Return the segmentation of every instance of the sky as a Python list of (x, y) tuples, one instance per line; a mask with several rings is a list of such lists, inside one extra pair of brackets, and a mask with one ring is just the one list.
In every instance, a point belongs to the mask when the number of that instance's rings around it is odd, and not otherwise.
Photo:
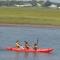
[[(50, 0), (51, 2), (55, 2), (60, 3), (60, 0)], [(2, 0), (0, 0), (1, 2)], [(43, 0), (45, 1), (47, 0)], [(5, 1), (7, 0), (4, 0)]]

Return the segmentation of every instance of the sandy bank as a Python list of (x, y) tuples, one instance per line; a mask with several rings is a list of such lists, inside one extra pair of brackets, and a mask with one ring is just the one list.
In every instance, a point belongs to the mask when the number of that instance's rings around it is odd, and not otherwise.
[(31, 24), (33, 25), (29, 24), (0, 24), (0, 27), (28, 27), (39, 28), (60, 28), (60, 26), (59, 26), (55, 25), (57, 26), (53, 25), (35, 25)]

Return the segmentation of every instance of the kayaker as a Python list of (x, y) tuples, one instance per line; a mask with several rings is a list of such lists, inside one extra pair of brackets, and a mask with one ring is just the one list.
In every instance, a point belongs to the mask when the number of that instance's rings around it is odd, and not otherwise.
[(35, 43), (33, 49), (36, 50), (37, 50), (38, 46), (37, 47), (37, 43)]
[(23, 48), (29, 49), (29, 44), (26, 40), (25, 42), (25, 47)]
[(16, 42), (16, 48), (20, 48), (20, 44), (18, 39)]

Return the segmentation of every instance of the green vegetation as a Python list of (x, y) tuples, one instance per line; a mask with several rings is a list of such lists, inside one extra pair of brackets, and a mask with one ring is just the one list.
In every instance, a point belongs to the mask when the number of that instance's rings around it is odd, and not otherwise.
[(30, 7), (16, 8), (18, 7), (12, 8), (13, 7), (7, 8), (2, 8), (1, 6), (0, 11), (0, 24), (37, 24), (41, 25), (39, 24), (44, 25), (60, 25), (60, 10), (56, 9), (40, 8), (38, 7)]

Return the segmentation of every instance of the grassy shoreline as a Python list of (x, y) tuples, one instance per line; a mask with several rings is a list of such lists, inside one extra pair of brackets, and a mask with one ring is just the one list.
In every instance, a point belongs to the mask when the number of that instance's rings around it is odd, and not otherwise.
[(49, 25), (56, 26), (60, 26), (60, 10), (54, 9), (43, 8), (33, 7), (34, 8), (30, 7), (31, 8), (27, 7), (23, 7), (25, 8), (0, 8), (0, 24), (24, 24), (37, 25)]

